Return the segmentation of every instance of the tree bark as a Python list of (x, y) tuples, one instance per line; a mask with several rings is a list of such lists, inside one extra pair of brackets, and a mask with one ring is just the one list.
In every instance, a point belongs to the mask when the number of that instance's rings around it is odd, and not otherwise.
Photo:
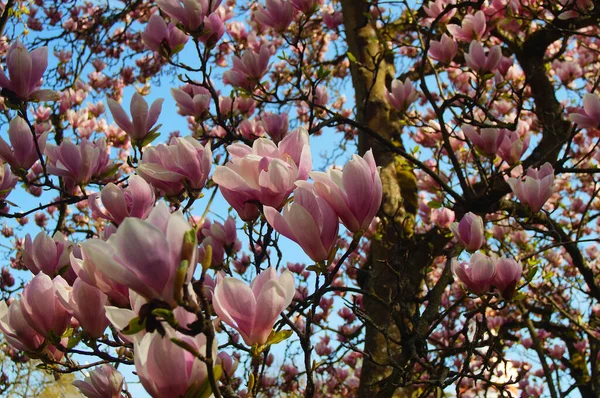
[[(393, 370), (400, 366), (405, 338), (415, 326), (413, 322), (417, 309), (414, 299), (419, 296), (423, 282), (424, 270), (431, 261), (431, 250), (424, 249), (423, 244), (414, 240), (414, 224), (418, 203), (416, 177), (410, 165), (380, 143), (363, 133), (359, 133), (359, 152), (362, 154), (372, 147), (376, 162), (381, 168), (381, 176), (383, 187), (383, 200), (379, 215), (384, 229), (382, 238), (372, 242), (370, 260), (362, 273), (362, 287), (388, 304), (384, 305), (365, 295), (366, 330), (359, 396), (392, 396), (400, 393), (396, 386), (401, 384), (399, 380), (390, 380)], [(394, 77), (393, 54), (385, 50), (378, 37), (376, 30), (368, 18), (370, 5), (369, 1), (341, 0), (348, 49), (356, 60), (351, 66), (352, 79), (354, 88), (358, 122), (378, 133), (387, 140), (401, 147), (402, 127), (398, 113), (390, 107), (385, 97), (385, 87)], [(408, 391), (404, 389), (401, 396), (407, 396)]]

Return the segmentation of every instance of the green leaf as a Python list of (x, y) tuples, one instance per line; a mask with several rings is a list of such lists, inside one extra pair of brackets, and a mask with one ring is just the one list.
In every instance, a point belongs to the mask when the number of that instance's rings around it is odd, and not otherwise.
[(324, 264), (320, 264), (318, 263), (307, 267), (306, 269), (310, 271), (314, 271), (317, 275), (328, 272), (327, 271), (327, 266), (326, 268)]
[(251, 373), (250, 372), (248, 383), (248, 391), (253, 391), (254, 386), (255, 382), (254, 375)]
[(152, 310), (152, 315), (163, 318), (166, 321), (170, 324), (172, 324), (175, 320), (172, 310), (164, 308), (156, 308)]
[(131, 320), (126, 328), (122, 330), (122, 333), (126, 335), (133, 335), (140, 332), (140, 331), (145, 330), (145, 322), (141, 322), (139, 317), (136, 317)]
[(183, 50), (184, 46), (183, 44), (180, 44), (171, 49), (171, 54), (173, 55), (178, 53)]
[(72, 349), (80, 342), (81, 338), (77, 337), (72, 337), (68, 339), (67, 349)]
[(271, 333), (266, 343), (266, 345), (274, 345), (279, 343), (285, 340), (290, 337), (293, 333), (292, 330), (282, 330), (277, 332), (273, 331)]
[(70, 268), (70, 265), (65, 265), (67, 266), (64, 266), (58, 270), (57, 275), (61, 276), (65, 274)]
[(442, 203), (438, 202), (440, 201), (432, 200), (427, 203), (427, 206), (433, 209), (438, 209), (443, 207)]
[(201, 264), (204, 270), (207, 270), (211, 267), (212, 263), (212, 247), (209, 243), (208, 245), (204, 246), (205, 251), (203, 260), (202, 258), (201, 260)]
[(251, 351), (252, 357), (257, 358), (258, 358), (264, 349), (264, 345), (262, 345), (254, 344), (253, 346), (252, 344)]
[(139, 146), (143, 147), (149, 144), (153, 141), (160, 136), (160, 132), (156, 131), (162, 126), (158, 125), (146, 135), (143, 139), (139, 144)]
[(201, 398), (211, 396), (212, 392), (210, 385), (209, 379), (206, 379), (199, 387), (196, 381), (189, 387), (184, 396), (184, 398)]
[(526, 299), (526, 295), (521, 292), (517, 292), (513, 297), (512, 300), (515, 301), (519, 301), (524, 299), (525, 297)]
[[(202, 385), (198, 392), (196, 396), (198, 398), (207, 398), (213, 395), (213, 393), (209, 380), (207, 379)], [(221, 377), (222, 373), (222, 367), (219, 365), (217, 365), (213, 367), (214, 378), (217, 382)]]
[(174, 280), (174, 289), (173, 293), (174, 299), (177, 303), (181, 303), (183, 294), (183, 287), (185, 283), (185, 279), (187, 275), (189, 264), (189, 260), (182, 260), (179, 267), (177, 268)]
[(190, 228), (184, 235), (181, 259), (184, 260), (188, 260), (190, 263), (196, 251), (197, 241), (197, 236), (195, 228)]
[(115, 174), (121, 165), (121, 163), (117, 163), (113, 165), (105, 172), (98, 177), (101, 180), (109, 177)]
[(482, 79), (484, 81), (486, 81), (494, 77), (496, 75), (493, 73), (488, 73), (484, 75), (483, 74)]
[(322, 80), (323, 79), (330, 75), (331, 71), (327, 69), (325, 69), (321, 66), (320, 66), (317, 72), (317, 77)]
[(73, 328), (69, 328), (61, 335), (61, 339), (66, 337), (70, 337), (74, 335), (74, 330)]
[(62, 336), (58, 336), (54, 331), (50, 330), (48, 333), (48, 341), (53, 344), (56, 345), (60, 343), (61, 337)]
[(349, 58), (350, 62), (355, 63), (357, 62), (357, 60), (354, 55), (350, 52), (347, 52), (348, 60)]
[(539, 269), (536, 265), (529, 270), (529, 271), (527, 275), (526, 279), (529, 283), (534, 278), (537, 273)]

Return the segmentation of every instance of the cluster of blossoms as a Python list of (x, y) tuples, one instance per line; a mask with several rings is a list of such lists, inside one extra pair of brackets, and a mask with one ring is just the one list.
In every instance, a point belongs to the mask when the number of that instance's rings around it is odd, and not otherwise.
[(487, 156), (493, 157), (498, 156), (510, 165), (516, 165), (528, 148), (529, 144), (529, 135), (522, 139), (518, 132), (505, 129), (489, 128), (482, 128), (479, 133), (472, 126), (466, 125), (461, 127), (464, 135), (480, 150)]
[[(307, 133), (301, 129), (286, 136), (278, 145), (267, 139), (257, 139), (251, 148), (244, 144), (235, 144), (227, 147), (232, 159), (224, 166), (217, 166), (213, 179), (219, 186), (222, 194), (242, 219), (248, 221), (256, 218), (261, 206), (268, 221), (276, 231), (299, 244), (310, 258), (316, 262), (322, 262), (330, 258), (337, 242), (339, 218), (349, 231), (356, 233), (367, 228), (378, 210), (382, 199), (381, 181), (371, 151), (367, 152), (363, 158), (356, 156), (345, 166), (343, 171), (332, 169), (327, 173), (314, 172), (310, 174), (311, 158)], [(285, 202), (293, 191), (294, 201), (284, 206)], [(312, 185), (305, 180), (310, 176), (315, 181)], [(278, 212), (283, 206), (283, 215)]]
[[(502, 293), (504, 298), (509, 299), (513, 296), (515, 288), (522, 275), (523, 269), (521, 263), (511, 259), (496, 259), (493, 255), (491, 258), (479, 253), (474, 253), (469, 263), (459, 262), (454, 258), (452, 264), (453, 272), (460, 281), (472, 291), (479, 295), (487, 293), (493, 285)], [(517, 198), (534, 213), (540, 211), (547, 200), (553, 194), (554, 171), (550, 164), (546, 163), (539, 169), (529, 168), (524, 179), (511, 178), (507, 181)], [(474, 252), (480, 249), (485, 242), (485, 231), (483, 219), (469, 211), (459, 222), (452, 223), (449, 227), (458, 241), (470, 252)]]
[(452, 258), (452, 270), (455, 276), (468, 288), (474, 293), (478, 295), (486, 294), (493, 286), (497, 288), (505, 299), (511, 299), (522, 276), (523, 268), (521, 263), (512, 259), (503, 258), (499, 259), (494, 255), (489, 257), (479, 252), (485, 242), (485, 231), (483, 218), (470, 212), (463, 216), (460, 222), (454, 222), (448, 226), (460, 244), (473, 254), (469, 262), (460, 262), (457, 258)]
[[(91, 338), (101, 338), (109, 325), (121, 331), (121, 337), (134, 345), (133, 359), (142, 384), (150, 394), (157, 397), (185, 395), (206, 389), (208, 366), (185, 347), (192, 347), (202, 355), (212, 357), (218, 365), (227, 361), (227, 353), (217, 354), (216, 338), (208, 348), (206, 335), (200, 332), (192, 339), (169, 323), (157, 328), (148, 312), (159, 302), (171, 311), (178, 324), (187, 327), (195, 322), (196, 316), (183, 307), (190, 300), (198, 305), (202, 301), (191, 288), (197, 264), (209, 257), (213, 266), (222, 265), (225, 253), (240, 251), (241, 244), (237, 238), (235, 220), (231, 217), (224, 223), (204, 223), (201, 228), (194, 228), (180, 211), (171, 212), (164, 202), (155, 203), (158, 195), (177, 197), (183, 192), (193, 195), (205, 187), (213, 162), (210, 144), (202, 144), (192, 137), (173, 137), (169, 143), (146, 147), (155, 137), (163, 100), (157, 100), (151, 106), (137, 93), (131, 98), (131, 118), (115, 100), (109, 98), (108, 106), (117, 124), (143, 153), (135, 175), (128, 176), (126, 185), (108, 182), (100, 192), (88, 194), (87, 202), (94, 218), (110, 221), (100, 237), (74, 244), (59, 232), (52, 237), (42, 232), (33, 239), (28, 235), (25, 240), (24, 265), (36, 275), (25, 287), (20, 299), (1, 303), (0, 328), (14, 348), (59, 361), (67, 344), (65, 333), (69, 327), (78, 327)], [(339, 219), (351, 233), (361, 234), (369, 227), (382, 201), (381, 181), (371, 150), (364, 157), (355, 156), (342, 170), (332, 169), (327, 173), (313, 172), (308, 133), (300, 128), (287, 135), (287, 119), (270, 114), (264, 116), (264, 125), (279, 143), (260, 137), (250, 146), (239, 144), (228, 145), (229, 163), (216, 168), (212, 178), (243, 221), (252, 221), (262, 213), (275, 230), (299, 244), (314, 262), (332, 261), (338, 241)], [(211, 307), (222, 321), (238, 331), (247, 345), (260, 347), (268, 343), (280, 313), (289, 306), (296, 294), (294, 276), (289, 270), (279, 274), (271, 267), (259, 273), (249, 286), (241, 280), (218, 274), (210, 297)], [(34, 137), (24, 120), (17, 116), (8, 127), (11, 146), (0, 140), (0, 155), (17, 174), (24, 175), (39, 159), (39, 152), (46, 155), (48, 173), (63, 178), (68, 191), (75, 193), (93, 181), (100, 182), (111, 178), (116, 170), (110, 163), (107, 141), (83, 139), (77, 144), (66, 139), (58, 145), (46, 144), (47, 132)], [(124, 379), (113, 367), (104, 365), (76, 384), (88, 396), (119, 396)], [(191, 98), (181, 91), (172, 91), (183, 113), (200, 116), (207, 107), (197, 104), (207, 93), (200, 89)], [(254, 61), (249, 54), (235, 62), (232, 74), (242, 86), (262, 74), (243, 64)], [(165, 11), (174, 13), (188, 30), (196, 30), (199, 24), (162, 1)], [(3, 183), (14, 187), (15, 181), (7, 167)], [(168, 36), (177, 42), (177, 28), (170, 26)], [(129, 331), (135, 322), (145, 325), (133, 334)], [(177, 44), (162, 40), (159, 46), (176, 48)], [(18, 92), (20, 100), (29, 100), (30, 93)], [(157, 41), (146, 32), (144, 41), (153, 43)], [(150, 23), (162, 25), (155, 17)], [(293, 194), (293, 203), (285, 204)], [(306, 182), (310, 175), (315, 184)]]
[(522, 276), (523, 268), (521, 263), (512, 259), (504, 258), (490, 257), (478, 252), (472, 255), (468, 263), (460, 262), (456, 259), (452, 259), (452, 268), (454, 273), (459, 280), (474, 293), (478, 295), (486, 294), (492, 286), (496, 287), (506, 300), (510, 300), (513, 296), (518, 283)]
[[(62, 236), (53, 239), (40, 233), (32, 244), (30, 238), (26, 263), (36, 275), (26, 286), (19, 300), (0, 303), (0, 328), (14, 348), (60, 360), (63, 354), (55, 345), (66, 346), (68, 340), (59, 338), (75, 322), (92, 338), (101, 338), (110, 322), (118, 329), (124, 329), (129, 323), (122, 324), (123, 317), (130, 313), (130, 318), (141, 316), (141, 309), (153, 300), (159, 300), (176, 309), (175, 315), (182, 326), (194, 323), (195, 315), (177, 306), (176, 298), (191, 280), (196, 265), (195, 232), (180, 212), (170, 213), (165, 204), (161, 202), (143, 220), (132, 215), (126, 216), (107, 240), (91, 239), (82, 243), (80, 253)], [(212, 301), (215, 311), (223, 321), (238, 330), (248, 345), (265, 344), (281, 311), (290, 304), (295, 293), (294, 279), (288, 270), (279, 277), (273, 267), (258, 275), (249, 287), (238, 279), (227, 277), (218, 279)], [(134, 355), (136, 369), (145, 388), (154, 396), (178, 396), (202, 385), (206, 379), (206, 365), (184, 348), (173, 345), (169, 338), (180, 339), (206, 356), (206, 337), (200, 333), (193, 339), (167, 326), (165, 338), (160, 334), (141, 331), (133, 336), (122, 336), (131, 338), (135, 346)], [(114, 370), (103, 369), (96, 377), (107, 373), (111, 382), (87, 382), (78, 384), (84, 393), (91, 388), (113, 389), (123, 380), (118, 376), (110, 376)], [(76, 277), (69, 283), (58, 274), (62, 266), (69, 267), (69, 258)], [(182, 277), (180, 264), (187, 260), (190, 266)], [(248, 292), (255, 295), (249, 308)], [(217, 358), (215, 339), (212, 357)], [(193, 363), (190, 371), (187, 362)]]

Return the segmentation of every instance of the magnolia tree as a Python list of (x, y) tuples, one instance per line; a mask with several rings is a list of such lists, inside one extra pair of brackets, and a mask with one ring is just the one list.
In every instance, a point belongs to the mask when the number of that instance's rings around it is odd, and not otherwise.
[[(138, 381), (152, 397), (358, 396), (362, 397), (519, 396), (527, 397), (600, 396), (600, 266), (598, 262), (600, 128), (600, 5), (591, 0), (439, 0), (431, 1), (295, 0), (238, 1), (232, 0), (12, 1), (4, 1), (0, 20), (1, 90), (0, 199), (6, 260), (1, 275), (0, 329), (5, 338), (4, 352), (19, 363), (33, 358), (56, 375), (79, 372), (75, 384), (86, 397), (132, 396), (126, 382)], [(329, 168), (316, 168), (315, 136), (329, 137)], [(169, 88), (176, 107), (153, 97)], [(189, 131), (172, 131), (175, 118), (185, 121)], [(301, 249), (310, 261), (299, 263), (292, 244)], [(207, 217), (220, 199), (229, 205)]]

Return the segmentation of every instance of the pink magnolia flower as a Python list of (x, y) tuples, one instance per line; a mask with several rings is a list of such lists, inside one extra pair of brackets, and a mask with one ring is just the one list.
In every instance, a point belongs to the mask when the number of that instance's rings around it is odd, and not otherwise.
[(211, 100), (211, 95), (208, 89), (197, 85), (188, 84), (180, 89), (174, 88), (171, 89), (171, 93), (177, 104), (179, 113), (184, 116), (187, 115), (199, 118), (204, 117), (209, 109)]
[(556, 359), (563, 359), (566, 351), (566, 347), (558, 345), (554, 345), (549, 351), (549, 355)]
[(463, 132), (473, 144), (487, 155), (495, 157), (498, 152), (498, 149), (504, 139), (504, 131), (496, 128), (482, 128), (479, 134), (473, 126), (467, 125), (463, 125), (461, 128)]
[(9, 165), (0, 163), (0, 200), (5, 199), (15, 186), (19, 179), (11, 173)]
[(211, 47), (215, 46), (225, 33), (225, 26), (221, 17), (218, 12), (215, 12), (204, 18), (204, 23), (203, 27), (202, 34), (199, 38), (199, 41), (203, 42), (206, 46)]
[(343, 23), (343, 17), (342, 12), (334, 10), (330, 7), (322, 9), (322, 16), (323, 22), (327, 28), (334, 30)]
[[(6, 143), (4, 139), (0, 137), (0, 158), (7, 162), (15, 170), (23, 169), (28, 171), (39, 158), (35, 145), (34, 139), (30, 129), (25, 120), (18, 116), (11, 120), (8, 130), (8, 135), (12, 148)], [(45, 148), (48, 131), (36, 137), (40, 151), (43, 155)]]
[(246, 140), (251, 141), (264, 136), (264, 129), (262, 124), (256, 119), (249, 120), (245, 119), (239, 124), (238, 129), (239, 134)]
[(253, 114), (256, 109), (257, 104), (255, 100), (249, 97), (237, 96), (233, 98), (229, 97), (219, 96), (219, 108), (221, 113), (228, 116), (236, 116), (240, 114), (244, 116), (249, 117)]
[(214, 266), (223, 264), (225, 254), (234, 254), (241, 249), (241, 243), (237, 237), (237, 230), (235, 221), (232, 217), (228, 217), (224, 224), (217, 221), (202, 227), (201, 233), (204, 237), (199, 252), (198, 257), (200, 261), (204, 258), (205, 248), (210, 245), (212, 249), (212, 265)]
[(528, 135), (522, 140), (518, 132), (514, 131), (504, 130), (504, 132), (500, 146), (498, 148), (498, 155), (510, 165), (514, 165), (518, 163), (528, 147), (530, 138)]
[(308, 133), (304, 130), (297, 130), (287, 136), (277, 145), (268, 139), (260, 138), (254, 141), (252, 148), (244, 144), (232, 144), (227, 149), (232, 159), (224, 166), (217, 166), (213, 176), (213, 181), (219, 185), (221, 192), (230, 205), (235, 208), (242, 219), (247, 221), (255, 218), (258, 214), (257, 202), (267, 206), (280, 208), (295, 187), (294, 183), (299, 180), (306, 180), (312, 165)]
[[(130, 289), (129, 294), (129, 305), (125, 308), (121, 308), (109, 305), (105, 306), (106, 316), (112, 325), (120, 332), (119, 336), (125, 341), (133, 343), (139, 340), (148, 333), (145, 328), (133, 334), (125, 334), (121, 331), (127, 329), (133, 319), (139, 316), (144, 306), (148, 302), (145, 298), (134, 291)], [(197, 320), (195, 314), (188, 312), (182, 307), (178, 307), (173, 310), (174, 319), (177, 320), (178, 324), (185, 327)], [(189, 285), (187, 286), (190, 297), (195, 297), (192, 287)], [(172, 329), (168, 324), (164, 324), (165, 329)]]
[(215, 311), (221, 320), (238, 331), (248, 346), (265, 344), (281, 312), (290, 305), (295, 293), (295, 286), (293, 276), (287, 269), (279, 277), (274, 267), (270, 267), (256, 276), (249, 286), (242, 281), (231, 277), (222, 278), (218, 276), (218, 282), (215, 288), (213, 299), (213, 304)]
[(393, 79), (391, 86), (391, 92), (386, 89), (386, 96), (387, 100), (394, 108), (400, 112), (405, 112), (408, 108), (418, 97), (418, 93), (413, 86), (411, 81), (408, 78), (403, 82), (397, 79)]
[(455, 218), (455, 212), (447, 208), (442, 208), (440, 209), (436, 209), (432, 210), (431, 217), (431, 221), (437, 226), (441, 228), (449, 228), (453, 222)]
[(0, 301), (0, 330), (9, 344), (18, 350), (32, 352), (38, 350), (44, 342), (45, 338), (31, 327), (27, 322), (23, 314), (21, 300), (13, 300), (9, 307), (5, 301)]
[(200, 26), (204, 21), (204, 17), (216, 11), (222, 0), (157, 0), (156, 3), (165, 14), (169, 15), (175, 24), (179, 23), (185, 27), (189, 33), (197, 31)]
[(292, 4), (286, 0), (266, 0), (266, 7), (260, 6), (255, 12), (254, 16), (258, 22), (272, 28), (278, 32), (282, 32), (286, 30), (294, 19), (295, 10)]
[(319, 196), (327, 201), (337, 214), (346, 228), (353, 233), (367, 229), (380, 207), (382, 199), (382, 186), (378, 168), (375, 163), (371, 149), (365, 153), (363, 158), (354, 154), (352, 158), (344, 167), (343, 171), (331, 167), (327, 173), (321, 172), (313, 172), (309, 175), (315, 182), (314, 187)]
[(563, 7), (564, 11), (559, 14), (558, 19), (565, 20), (575, 18), (579, 16), (583, 12), (594, 8), (594, 0), (561, 0), (559, 1)]
[(492, 283), (501, 293), (504, 298), (508, 300), (511, 299), (515, 291), (516, 286), (522, 277), (523, 267), (521, 263), (516, 261), (513, 259), (501, 258), (496, 263), (496, 272)]
[(234, 21), (227, 25), (227, 30), (234, 40), (239, 41), (244, 41), (248, 39), (249, 33), (247, 32), (245, 24), (239, 21)]
[[(81, 328), (93, 338), (101, 338), (104, 332), (109, 323), (105, 313), (105, 307), (108, 303), (108, 297), (97, 288), (88, 284), (78, 277), (71, 288), (66, 284), (59, 284), (57, 287), (57, 296), (62, 306), (74, 317), (79, 321)], [(62, 277), (58, 276), (57, 279)]]
[(185, 187), (195, 190), (199, 190), (204, 187), (212, 165), (212, 152), (209, 142), (205, 147), (191, 136), (183, 137), (173, 137), (168, 145), (163, 144), (145, 149), (140, 165), (137, 170), (138, 174), (155, 187), (170, 196), (179, 194)]
[(224, 224), (219, 223), (221, 222), (216, 221), (211, 224), (205, 221), (203, 226), (201, 232), (203, 236), (211, 236), (215, 239), (221, 242), (225, 245), (230, 245), (234, 244), (237, 239), (237, 228), (235, 224), (235, 219), (232, 217), (228, 217)]
[(478, 252), (472, 255), (469, 263), (459, 262), (456, 258), (452, 259), (452, 270), (455, 276), (468, 288), (475, 294), (480, 295), (487, 293), (492, 286), (496, 270), (495, 262), (496, 260)]
[(583, 99), (583, 108), (576, 113), (571, 113), (568, 119), (577, 124), (579, 128), (595, 128), (600, 126), (600, 100), (596, 94), (592, 93), (586, 93)]
[(464, 55), (468, 67), (478, 73), (482, 73), (491, 72), (495, 70), (499, 64), (502, 58), (502, 54), (500, 46), (493, 46), (486, 55), (483, 47), (478, 41), (472, 41), (469, 48), (469, 53)]
[(325, 107), (329, 101), (329, 93), (326, 87), (319, 85), (321, 86), (317, 86), (311, 95), (311, 100), (314, 105)]
[[(168, 328), (164, 337), (157, 333), (148, 333), (134, 342), (134, 359), (136, 371), (144, 388), (153, 398), (195, 396), (194, 392), (204, 387), (204, 383), (208, 383), (207, 376), (207, 365), (186, 349), (180, 347), (170, 340), (175, 338), (194, 348), (202, 356), (207, 356), (207, 346), (206, 337), (202, 334), (193, 337), (185, 335)], [(213, 361), (217, 358), (216, 338), (211, 348)]]
[(481, 248), (481, 247), (485, 241), (484, 232), (485, 232), (482, 218), (470, 212), (466, 213), (460, 221), (461, 222), (455, 222), (450, 225), (450, 229), (459, 242), (469, 251), (473, 252)]
[(68, 63), (72, 58), (72, 52), (67, 50), (63, 50), (57, 51), (55, 49), (54, 53), (55, 57), (57, 57), (60, 63)]
[(175, 54), (182, 50), (189, 38), (186, 34), (179, 29), (173, 24), (167, 25), (163, 18), (157, 14), (153, 14), (150, 18), (146, 27), (141, 36), (144, 43), (148, 48), (158, 53), (168, 56)]
[(218, 357), (220, 361), (220, 365), (222, 366), (223, 370), (229, 377), (233, 377), (238, 366), (240, 362), (236, 358), (224, 351), (218, 353)]
[[(105, 314), (110, 323), (118, 330), (121, 331), (125, 330), (129, 325), (131, 321), (139, 315), (142, 308), (147, 302), (145, 298), (134, 291), (130, 289), (129, 294), (129, 306), (122, 308), (109, 305), (105, 305)], [(132, 335), (127, 335), (123, 333), (120, 333), (120, 337), (124, 340), (132, 343), (143, 336), (148, 332), (144, 329)], [(173, 312), (177, 320), (177, 310), (182, 307), (177, 307)]]
[(430, 45), (429, 55), (434, 59), (440, 62), (445, 63), (450, 63), (454, 58), (456, 54), (458, 49), (458, 45), (455, 40), (454, 40), (447, 35), (443, 34), (440, 41), (431, 40)]
[(279, 143), (287, 134), (289, 125), (287, 113), (278, 114), (267, 112), (260, 116), (260, 119), (264, 129), (269, 136), (275, 143)]
[(121, 105), (111, 98), (107, 99), (108, 105), (116, 124), (129, 135), (134, 142), (140, 142), (156, 129), (152, 129), (156, 123), (161, 112), (162, 106), (164, 99), (158, 99), (154, 101), (149, 110), (148, 104), (141, 95), (136, 92), (133, 95), (130, 104), (131, 120), (127, 115)]
[(535, 213), (541, 210), (546, 201), (550, 198), (554, 190), (554, 169), (548, 162), (537, 169), (530, 167), (527, 171), (526, 176), (522, 179), (509, 178), (507, 182), (520, 202), (530, 207), (531, 211)]
[(48, 163), (47, 168), (49, 173), (64, 177), (67, 186), (69, 190), (81, 184), (87, 184), (94, 178), (102, 178), (104, 173), (109, 171), (110, 154), (104, 137), (92, 143), (85, 138), (77, 145), (69, 140), (63, 141), (59, 146), (47, 144), (45, 152), (48, 158)]
[[(150, 213), (155, 203), (155, 196), (153, 188), (142, 178), (133, 174), (128, 180), (128, 186), (124, 188), (119, 187), (112, 183), (110, 183), (103, 188), (100, 193), (94, 193), (88, 198), (88, 202), (94, 216), (107, 219), (118, 225), (127, 217), (135, 217), (145, 219)], [(99, 207), (101, 202), (103, 207)]]
[(0, 87), (12, 93), (18, 101), (50, 101), (58, 99), (58, 94), (51, 90), (45, 90), (39, 89), (42, 77), (48, 65), (48, 58), (47, 47), (41, 47), (29, 52), (18, 39), (9, 47), (6, 57), (6, 61), (9, 77), (7, 77), (3, 69), (0, 66)]
[(504, 81), (504, 75), (505, 77), (512, 66), (516, 63), (512, 57), (508, 57), (502, 56), (497, 68), (497, 72), (501, 75), (502, 80), (499, 81)]
[[(172, 305), (175, 303), (174, 294), (176, 274), (182, 260), (185, 234), (193, 228), (187, 223), (180, 211), (171, 214), (164, 202), (160, 202), (152, 211), (146, 220), (130, 217), (126, 218), (106, 242), (99, 239), (91, 239), (81, 243), (83, 262), (91, 262), (96, 271), (119, 284), (124, 285), (148, 299), (160, 299)], [(196, 250), (190, 250), (189, 266), (185, 280), (189, 282), (195, 269), (196, 259)]]
[(573, 61), (567, 61), (563, 62), (556, 60), (552, 63), (552, 67), (560, 80), (563, 84), (567, 85), (576, 79), (582, 77), (583, 73), (583, 69), (581, 67), (577, 62)]
[(486, 24), (486, 17), (483, 11), (479, 10), (473, 15), (466, 15), (463, 19), (461, 26), (454, 24), (449, 24), (447, 28), (454, 38), (460, 41), (467, 42), (471, 42), (475, 40), (480, 40), (486, 32), (487, 25)]
[[(216, 286), (216, 279), (211, 276), (207, 273), (206, 272), (203, 282), (203, 288), (205, 295), (206, 293), (207, 300), (212, 303), (212, 298), (214, 294), (214, 289)], [(220, 274), (224, 271), (219, 271)], [(225, 276), (224, 274), (223, 277)]]
[(120, 398), (124, 396), (121, 393), (124, 379), (121, 373), (109, 364), (104, 364), (92, 370), (84, 380), (75, 380), (72, 384), (80, 390), (82, 394), (88, 398)]
[(338, 215), (325, 199), (318, 197), (310, 184), (297, 182), (298, 186), (294, 192), (294, 202), (285, 206), (282, 216), (276, 208), (264, 206), (264, 213), (268, 222), (276, 231), (299, 244), (308, 256), (315, 262), (322, 262), (329, 258), (337, 242), (339, 228)]
[(39, 273), (24, 287), (21, 299), (21, 308), (23, 316), (26, 321), (36, 332), (45, 337), (49, 337), (52, 333), (55, 336), (61, 336), (69, 324), (71, 319), (70, 315), (57, 298), (57, 292), (61, 287), (69, 287), (65, 280), (61, 278), (52, 279), (44, 273)]
[(301, 12), (306, 15), (309, 15), (316, 11), (320, 5), (322, 5), (324, 0), (290, 0), (293, 7), (297, 10)]
[(254, 87), (259, 80), (267, 73), (271, 54), (267, 45), (262, 45), (260, 48), (258, 53), (251, 49), (245, 51), (241, 58), (233, 56), (233, 68), (225, 72), (223, 76), (224, 83), (250, 90)]
[(59, 230), (52, 238), (43, 231), (38, 233), (33, 241), (28, 233), (25, 237), (23, 255), (24, 264), (35, 276), (41, 272), (53, 278), (58, 275), (62, 275), (69, 284), (73, 283), (77, 277), (70, 265), (70, 256), (73, 251), (73, 243), (68, 240)]
[[(429, 1), (428, 4), (423, 6), (424, 11), (429, 17), (434, 19), (438, 17), (446, 8), (450, 4), (455, 4), (457, 0), (437, 0), (433, 1)], [(445, 14), (438, 22), (441, 23), (445, 23), (449, 21), (456, 13), (456, 9), (453, 9)]]
[[(97, 266), (86, 253), (82, 252), (81, 255), (82, 258), (78, 258), (73, 254), (70, 256), (71, 266), (74, 271), (80, 279), (88, 284), (96, 287), (105, 294), (106, 294), (112, 304), (121, 307), (126, 307), (130, 304), (129, 295), (129, 289), (126, 285), (118, 283), (98, 270)], [(110, 235), (114, 234), (113, 231)]]

